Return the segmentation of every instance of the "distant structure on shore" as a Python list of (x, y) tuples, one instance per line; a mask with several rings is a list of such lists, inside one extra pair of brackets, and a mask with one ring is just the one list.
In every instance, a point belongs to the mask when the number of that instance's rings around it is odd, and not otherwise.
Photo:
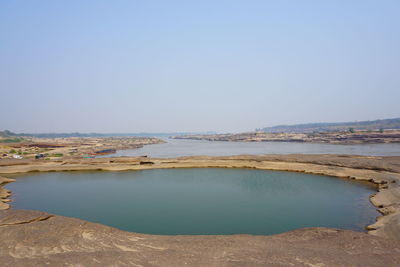
[(327, 132), (346, 131), (350, 129), (367, 131), (393, 129), (400, 129), (400, 118), (395, 118), (391, 119), (387, 119), (369, 121), (349, 122), (327, 123), (313, 123), (290, 125), (281, 125), (256, 129), (257, 132), (278, 133), (302, 133), (323, 132)]

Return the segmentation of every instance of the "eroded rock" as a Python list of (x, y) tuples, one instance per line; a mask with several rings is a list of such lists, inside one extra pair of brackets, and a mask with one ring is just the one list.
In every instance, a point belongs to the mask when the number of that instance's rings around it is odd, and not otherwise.
[(324, 228), (307, 228), (270, 236), (233, 235), (217, 236), (163, 236), (139, 234), (126, 232), (103, 225), (87, 222), (77, 219), (51, 215), (43, 212), (16, 210), (0, 211), (0, 261), (3, 266), (67, 266), (193, 266), (264, 266), (268, 265), (285, 266), (395, 266), (400, 264), (400, 247), (385, 239), (358, 232)]

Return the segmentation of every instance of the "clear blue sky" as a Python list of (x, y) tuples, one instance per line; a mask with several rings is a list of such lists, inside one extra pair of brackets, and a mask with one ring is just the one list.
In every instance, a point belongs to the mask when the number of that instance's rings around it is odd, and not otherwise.
[(132, 1), (24, 1), (2, 0), (0, 4), (0, 128), (20, 132), (136, 132), (207, 131), (238, 132), (278, 124), (367, 120), (400, 117), (400, 1), (379, 0), (285, 1), (231, 1)]

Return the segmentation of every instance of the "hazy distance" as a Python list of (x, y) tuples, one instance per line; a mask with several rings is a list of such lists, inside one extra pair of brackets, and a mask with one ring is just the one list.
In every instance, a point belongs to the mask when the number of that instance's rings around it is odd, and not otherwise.
[(200, 131), (241, 132), (274, 125), (299, 123), (373, 120), (399, 117), (400, 79), (400, 1), (360, 1), (56, 1), (0, 1), (0, 8), (0, 130), (7, 129), (16, 132), (157, 132)]

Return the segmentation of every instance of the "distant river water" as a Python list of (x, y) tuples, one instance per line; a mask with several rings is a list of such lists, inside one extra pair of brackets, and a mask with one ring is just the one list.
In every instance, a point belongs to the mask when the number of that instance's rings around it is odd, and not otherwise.
[(161, 144), (147, 145), (140, 149), (120, 150), (115, 153), (105, 157), (126, 156), (141, 156), (146, 155), (150, 157), (158, 157), (162, 158), (186, 156), (204, 155), (213, 156), (223, 156), (247, 154), (259, 155), (260, 154), (344, 154), (367, 155), (390, 156), (400, 156), (400, 143), (394, 144), (367, 144), (349, 145), (327, 144), (305, 143), (281, 142), (232, 142), (212, 141), (194, 140), (172, 139), (167, 138), (163, 139), (168, 143)]
[(34, 209), (104, 224), (121, 229), (139, 233), (172, 235), (179, 234), (255, 234), (259, 235), (274, 234), (305, 227), (331, 227), (364, 231), (365, 226), (373, 223), (378, 213), (368, 200), (369, 195), (376, 191), (369, 185), (344, 179), (309, 174), (248, 169), (229, 169), (205, 168), (203, 169), (161, 169), (119, 172), (59, 172), (28, 174), (5, 186), (13, 192), (11, 206), (15, 209)]

